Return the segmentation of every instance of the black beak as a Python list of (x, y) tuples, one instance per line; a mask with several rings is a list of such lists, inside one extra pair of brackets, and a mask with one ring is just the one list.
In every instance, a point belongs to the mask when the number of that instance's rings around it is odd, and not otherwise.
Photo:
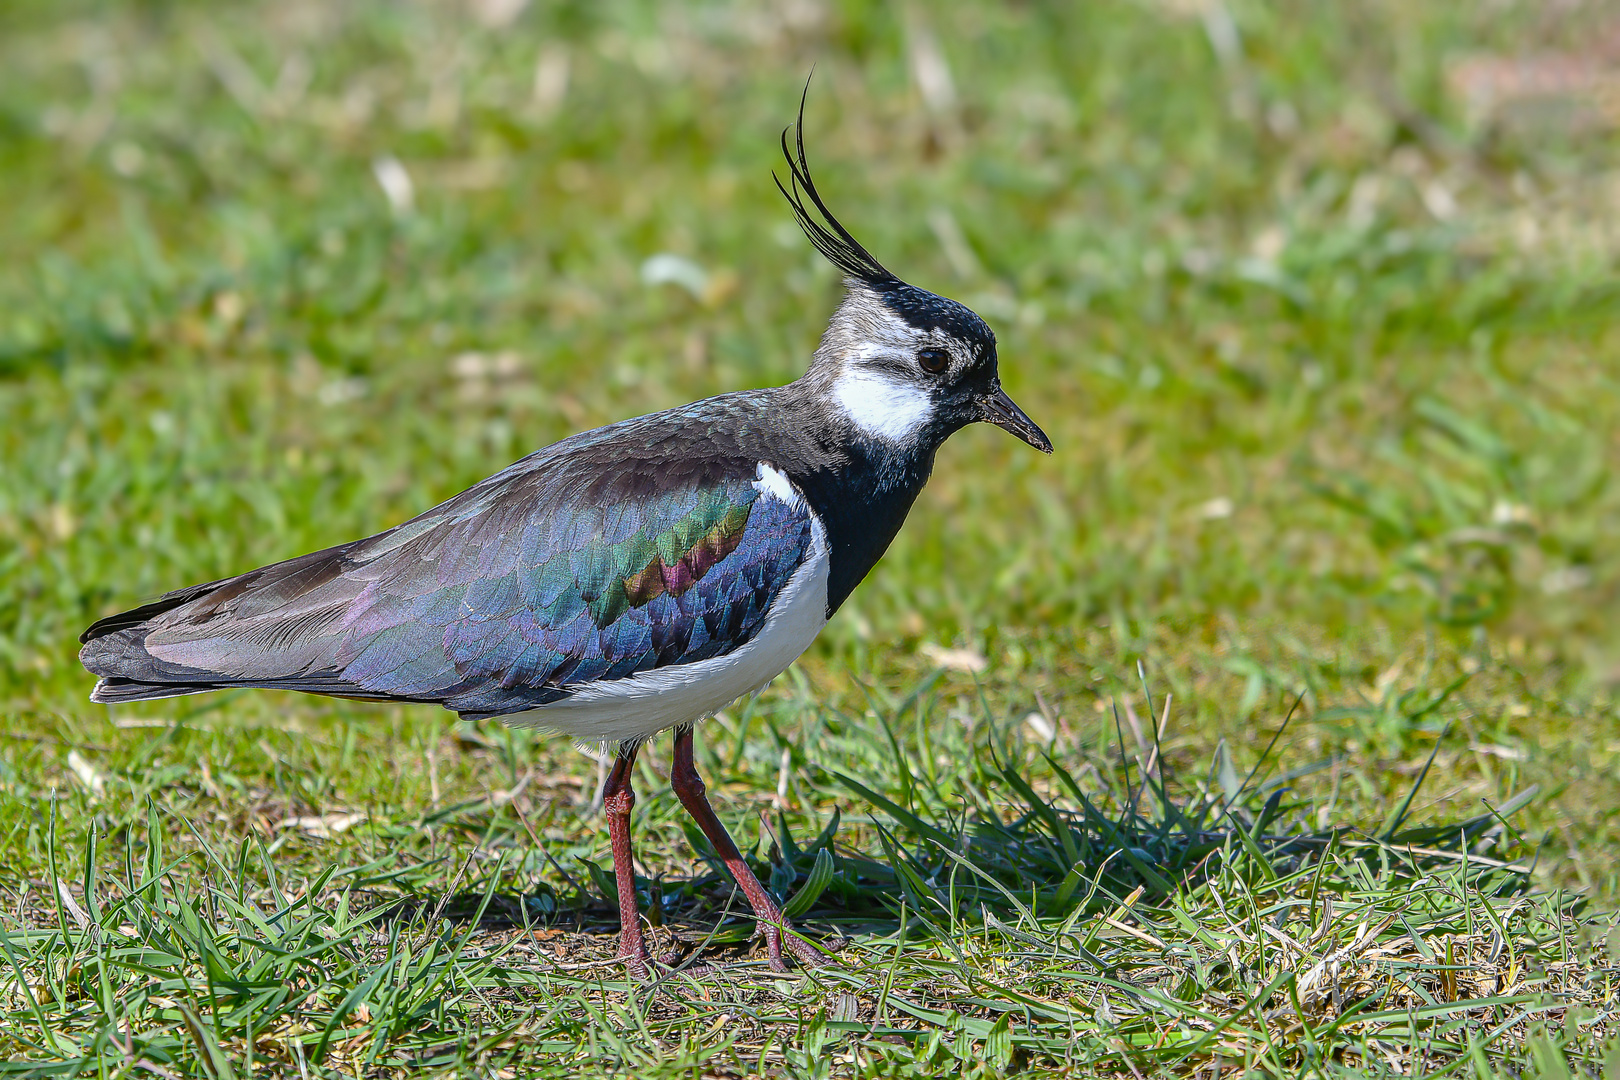
[(1053, 452), (1053, 445), (1045, 434), (999, 386), (992, 395), (981, 402), (982, 413), (981, 420), (1003, 428), (1038, 450), (1048, 454)]

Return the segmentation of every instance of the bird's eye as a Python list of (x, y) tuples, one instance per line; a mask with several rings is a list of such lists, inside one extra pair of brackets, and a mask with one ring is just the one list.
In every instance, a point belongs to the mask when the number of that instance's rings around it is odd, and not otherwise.
[(924, 372), (936, 375), (942, 373), (947, 369), (949, 362), (949, 354), (946, 350), (937, 348), (924, 348), (918, 354), (918, 363)]

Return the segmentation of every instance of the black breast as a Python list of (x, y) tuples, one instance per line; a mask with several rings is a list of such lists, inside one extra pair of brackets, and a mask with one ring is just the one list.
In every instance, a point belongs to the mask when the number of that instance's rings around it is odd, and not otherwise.
[(827, 606), (830, 617), (875, 566), (902, 526), (916, 498), (931, 473), (935, 451), (930, 447), (913, 454), (897, 454), (888, 448), (861, 441), (827, 454), (820, 461), (786, 462), (783, 467), (801, 489), (825, 528), (830, 549), (830, 563)]

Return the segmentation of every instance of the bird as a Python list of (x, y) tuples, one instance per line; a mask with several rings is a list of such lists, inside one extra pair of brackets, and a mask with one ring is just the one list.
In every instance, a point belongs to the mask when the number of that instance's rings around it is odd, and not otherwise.
[(357, 700), (437, 704), (470, 720), (494, 718), (617, 749), (601, 791), (621, 916), (617, 956), (632, 977), (657, 976), (676, 960), (652, 955), (642, 930), (632, 867), (632, 771), (639, 752), (655, 735), (673, 730), (672, 788), (750, 903), (772, 970), (789, 971), (784, 949), (806, 968), (830, 963), (829, 956), (796, 931), (744, 860), (711, 805), (694, 763), (694, 727), (737, 699), (763, 688), (801, 655), (888, 548), (933, 470), (936, 453), (951, 434), (986, 421), (1050, 455), (1051, 441), (1000, 386), (996, 335), (968, 306), (903, 281), (883, 266), (831, 213), (812, 178), (804, 147), (805, 86), (797, 118), (780, 136), (788, 180), (772, 176), (809, 242), (842, 274), (844, 291), (802, 376), (784, 386), (736, 391), (569, 436), (530, 455), (418, 516), (375, 535), (178, 591), (93, 623), (81, 636), (81, 663), (98, 678), (90, 700), (112, 704), (237, 688), (290, 690)]

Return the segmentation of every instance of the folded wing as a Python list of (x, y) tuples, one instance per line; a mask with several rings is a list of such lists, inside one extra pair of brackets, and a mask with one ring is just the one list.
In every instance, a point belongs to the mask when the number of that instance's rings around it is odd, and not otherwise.
[(803, 502), (783, 499), (740, 462), (661, 480), (629, 465), (592, 473), (587, 481), (556, 459), (521, 463), (410, 522), (373, 537), (172, 594), (152, 604), (103, 620), (85, 632), (81, 660), (101, 678), (92, 698), (111, 703), (241, 686), (288, 689), (357, 698), (434, 702), (467, 715), (494, 716), (530, 709), (567, 696), (586, 684), (723, 655), (757, 636), (774, 599), (811, 549), (811, 521)]

